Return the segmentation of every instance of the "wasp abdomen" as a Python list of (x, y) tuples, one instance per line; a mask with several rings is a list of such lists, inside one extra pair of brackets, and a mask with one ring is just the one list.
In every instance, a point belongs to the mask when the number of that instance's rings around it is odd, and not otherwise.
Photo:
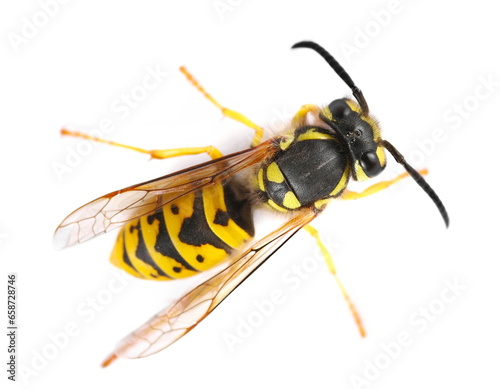
[(163, 280), (188, 277), (211, 268), (228, 258), (229, 254), (254, 235), (254, 228), (248, 196), (242, 194), (236, 182), (230, 181), (223, 183), (217, 183), (206, 187), (201, 191), (187, 194), (171, 202), (151, 215), (144, 216), (125, 225), (120, 232), (110, 259), (113, 264), (140, 278)]

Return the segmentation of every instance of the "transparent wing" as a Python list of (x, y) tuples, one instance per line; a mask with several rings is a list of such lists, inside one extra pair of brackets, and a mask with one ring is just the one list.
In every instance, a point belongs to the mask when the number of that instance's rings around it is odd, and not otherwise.
[(125, 188), (102, 196), (82, 206), (67, 216), (57, 228), (54, 235), (54, 247), (59, 248), (68, 247), (85, 241), (119, 227), (139, 217), (153, 213), (166, 204), (187, 193), (199, 190), (205, 186), (228, 178), (243, 169), (260, 162), (273, 153), (276, 148), (273, 142), (269, 140), (253, 148), (245, 150), (155, 179)]
[(230, 262), (229, 266), (216, 275), (196, 287), (171, 306), (160, 312), (146, 323), (121, 341), (117, 346), (113, 354), (102, 363), (106, 366), (119, 357), (124, 358), (141, 358), (155, 353), (169, 346), (190, 331), (210, 313), (243, 281), (300, 229), (309, 223), (315, 218), (316, 214), (313, 210), (306, 210), (297, 215), (282, 226), (256, 243), (252, 247)]

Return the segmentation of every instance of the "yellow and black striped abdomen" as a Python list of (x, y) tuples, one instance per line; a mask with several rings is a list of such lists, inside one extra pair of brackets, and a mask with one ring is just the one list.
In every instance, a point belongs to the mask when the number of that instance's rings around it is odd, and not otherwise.
[(110, 258), (112, 263), (137, 277), (158, 280), (165, 280), (188, 277), (213, 267), (228, 258), (229, 254), (254, 235), (254, 229), (249, 199), (242, 195), (238, 185), (231, 181), (224, 184), (219, 183), (206, 187), (201, 191), (187, 194), (168, 204), (152, 215), (144, 216), (125, 225), (120, 232)]

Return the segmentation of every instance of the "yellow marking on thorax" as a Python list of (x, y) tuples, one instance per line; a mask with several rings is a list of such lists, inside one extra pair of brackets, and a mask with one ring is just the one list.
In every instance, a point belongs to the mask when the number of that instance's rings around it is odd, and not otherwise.
[(282, 183), (284, 180), (284, 176), (281, 170), (277, 164), (276, 162), (272, 162), (267, 168), (266, 175), (268, 180), (272, 182), (278, 183)]
[(276, 204), (273, 200), (269, 199), (267, 200), (267, 204), (273, 208), (274, 209), (280, 212), (287, 212), (288, 210)]
[(327, 199), (322, 199), (315, 202), (314, 205), (316, 209), (320, 210), (324, 209), (325, 206), (329, 203), (331, 199), (329, 198)]
[(350, 173), (350, 169), (348, 164), (346, 167), (342, 176), (340, 180), (335, 188), (330, 194), (331, 198), (336, 196), (342, 191), (346, 188)]
[(318, 132), (314, 129), (309, 129), (309, 130), (302, 134), (301, 134), (297, 137), (297, 141), (310, 140), (317, 140), (334, 139), (333, 135)]
[(259, 189), (264, 192), (265, 190), (263, 175), (263, 168), (260, 168), (257, 175), (257, 180)]
[(280, 143), (280, 147), (283, 151), (287, 149), (293, 142), (295, 138), (292, 136), (288, 136), (287, 135), (286, 140), (281, 140)]
[(301, 204), (294, 193), (292, 191), (288, 191), (285, 195), (283, 199), (283, 205), (288, 208), (290, 209), (294, 209), (298, 208), (302, 205)]

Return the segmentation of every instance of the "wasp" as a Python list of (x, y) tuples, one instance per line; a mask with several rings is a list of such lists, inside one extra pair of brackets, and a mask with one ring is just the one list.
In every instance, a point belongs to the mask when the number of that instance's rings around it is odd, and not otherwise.
[[(65, 218), (55, 231), (54, 239), (57, 246), (68, 247), (88, 240), (116, 228), (121, 228), (110, 258), (113, 264), (136, 277), (149, 280), (169, 280), (188, 277), (212, 268), (224, 262), (226, 266), (210, 278), (193, 289), (122, 340), (102, 365), (106, 366), (118, 358), (138, 358), (148, 356), (169, 346), (194, 328), (224, 300), (228, 295), (296, 233), (303, 228), (315, 238), (350, 308), (362, 337), (365, 333), (360, 317), (338, 277), (330, 255), (315, 229), (310, 224), (333, 199), (358, 199), (380, 191), (410, 175), (433, 201), (448, 227), (449, 218), (443, 203), (422, 176), (427, 172), (415, 170), (389, 141), (383, 139), (379, 125), (370, 112), (363, 94), (340, 64), (322, 47), (314, 42), (302, 41), (291, 48), (309, 48), (319, 54), (352, 91), (354, 98), (339, 98), (323, 107), (311, 104), (303, 105), (280, 135), (263, 140), (265, 130), (240, 113), (227, 108), (214, 99), (184, 67), (179, 68), (190, 82), (225, 115), (251, 128), (255, 134), (250, 148), (224, 156), (213, 146), (162, 150), (146, 150), (101, 139), (63, 129), (61, 133), (136, 150), (158, 159), (205, 153), (212, 157), (210, 161), (104, 195), (82, 206)], [(255, 239), (252, 211), (260, 206), (285, 216), (284, 224), (260, 239)], [(387, 165), (386, 151), (406, 170), (394, 179), (377, 183), (360, 192), (351, 191), (347, 187), (350, 180), (362, 181), (377, 177)]]

